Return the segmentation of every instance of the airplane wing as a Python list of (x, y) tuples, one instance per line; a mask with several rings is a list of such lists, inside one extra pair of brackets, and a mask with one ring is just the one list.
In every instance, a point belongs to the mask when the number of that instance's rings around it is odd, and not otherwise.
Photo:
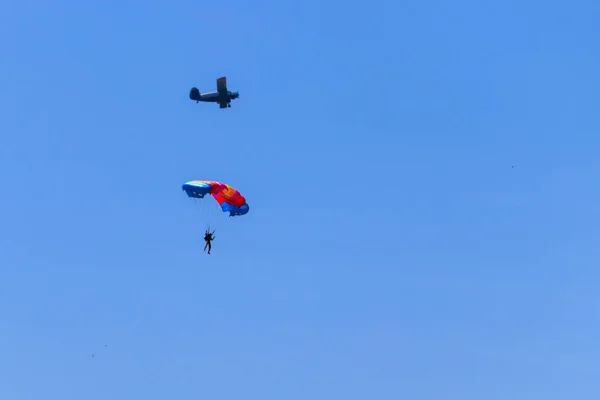
[(220, 93), (224, 91), (227, 92), (227, 86), (226, 77), (220, 77), (222, 78), (218, 78), (216, 82), (217, 84), (217, 91)]

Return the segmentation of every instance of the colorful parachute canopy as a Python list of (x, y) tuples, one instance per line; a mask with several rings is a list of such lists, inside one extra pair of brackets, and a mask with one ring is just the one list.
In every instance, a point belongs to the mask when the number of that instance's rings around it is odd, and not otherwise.
[(184, 183), (182, 187), (189, 197), (196, 198), (202, 198), (208, 193), (210, 193), (220, 205), (224, 213), (225, 212), (229, 212), (230, 216), (243, 215), (249, 211), (249, 207), (246, 203), (246, 199), (242, 196), (240, 192), (228, 185), (223, 183), (212, 181), (195, 180)]

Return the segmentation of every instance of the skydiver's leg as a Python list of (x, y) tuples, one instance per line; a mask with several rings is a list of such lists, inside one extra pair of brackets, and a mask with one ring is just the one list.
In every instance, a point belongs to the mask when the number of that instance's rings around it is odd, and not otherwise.
[(210, 242), (208, 244), (208, 254), (210, 254), (210, 253), (212, 246)]
[(205, 245), (204, 250), (202, 251), (206, 251), (207, 247), (208, 245), (209, 247), (209, 245), (208, 241)]

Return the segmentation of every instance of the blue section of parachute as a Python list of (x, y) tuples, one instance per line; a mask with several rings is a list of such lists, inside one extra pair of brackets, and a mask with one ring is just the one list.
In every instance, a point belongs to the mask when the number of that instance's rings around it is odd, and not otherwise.
[(249, 205), (245, 204), (240, 207), (232, 206), (234, 205), (225, 202), (221, 204), (221, 207), (224, 212), (229, 212), (231, 216), (242, 215), (246, 214), (249, 210)]
[(193, 182), (195, 183), (187, 183), (183, 184), (182, 188), (186, 193), (189, 197), (196, 198), (202, 198), (212, 190), (212, 186), (208, 184), (204, 183), (199, 183)]

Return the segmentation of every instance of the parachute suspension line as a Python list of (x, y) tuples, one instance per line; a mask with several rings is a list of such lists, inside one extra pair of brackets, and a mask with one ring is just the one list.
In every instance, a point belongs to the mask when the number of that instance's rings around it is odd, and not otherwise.
[(210, 194), (205, 195), (207, 209), (206, 226), (206, 230), (210, 230), (210, 228), (214, 223), (214, 206), (215, 204), (213, 196)]
[(206, 194), (205, 198), (207, 202), (207, 217), (205, 222), (206, 224), (206, 231), (210, 231), (211, 226), (213, 223), (213, 210), (214, 210), (212, 202), (214, 201), (211, 194)]
[[(202, 198), (195, 198), (193, 199), (197, 206), (199, 219), (203, 223), (205, 231), (210, 226), (212, 217), (211, 213), (212, 209), (211, 204), (212, 199), (209, 193)], [(204, 236), (204, 229), (201, 233)]]
[(203, 216), (205, 227), (206, 230), (211, 231), (211, 227), (214, 231), (214, 226), (216, 222), (220, 216), (220, 212), (222, 212), (221, 207), (215, 200), (211, 194), (206, 194), (203, 200), (203, 205), (205, 213)]

